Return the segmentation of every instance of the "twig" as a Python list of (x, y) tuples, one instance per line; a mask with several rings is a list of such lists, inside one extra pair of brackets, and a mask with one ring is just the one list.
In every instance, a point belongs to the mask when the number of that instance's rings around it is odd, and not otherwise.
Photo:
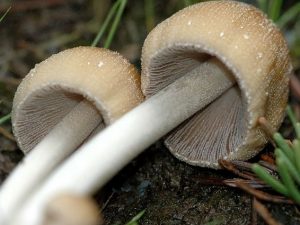
[(266, 184), (257, 179), (258, 180), (247, 180), (236, 178), (232, 179), (227, 179), (222, 182), (228, 186), (233, 187), (238, 187), (236, 183), (244, 183), (252, 187), (253, 188), (264, 188), (269, 187)]
[(251, 168), (252, 164), (244, 161), (234, 160), (230, 162), (237, 167), (239, 169), (245, 170), (248, 171), (252, 171)]
[(240, 182), (236, 182), (236, 185), (243, 190), (250, 194), (254, 196), (258, 199), (265, 201), (267, 201), (275, 203), (294, 204), (294, 202), (290, 200), (280, 196), (277, 196), (266, 193), (262, 191), (257, 190), (253, 188), (249, 185), (245, 183)]
[(258, 213), (264, 220), (268, 225), (282, 225), (281, 223), (275, 220), (267, 208), (261, 203), (256, 199), (254, 197), (253, 206), (254, 208)]
[(0, 134), (7, 138), (8, 139), (15, 142), (16, 141), (13, 135), (4, 128), (0, 126)]
[(256, 209), (255, 210), (254, 205), (255, 197), (252, 197), (251, 206), (251, 225), (257, 225), (258, 223), (258, 217)]
[(247, 173), (244, 173), (240, 171), (235, 167), (233, 163), (225, 160), (220, 160), (218, 161), (221, 166), (231, 172), (237, 175), (246, 179), (250, 179), (251, 180), (255, 178), (255, 177)]
[(265, 169), (269, 170), (272, 174), (275, 174), (276, 173), (277, 169), (275, 165), (276, 164), (272, 164), (268, 162), (260, 160), (258, 163), (262, 166), (266, 168)]
[(111, 199), (115, 193), (114, 191), (113, 191), (103, 205), (101, 209), (102, 213), (107, 206)]
[(262, 160), (266, 163), (271, 166), (275, 165), (275, 160), (273, 156), (274, 155), (266, 154), (262, 154), (261, 157)]

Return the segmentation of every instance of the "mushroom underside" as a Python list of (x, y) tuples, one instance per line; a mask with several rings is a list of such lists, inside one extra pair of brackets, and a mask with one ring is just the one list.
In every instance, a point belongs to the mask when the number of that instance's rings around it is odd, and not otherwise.
[[(54, 127), (62, 121), (64, 117), (70, 113), (78, 104), (84, 100), (86, 100), (88, 107), (93, 107), (97, 109), (92, 102), (86, 99), (83, 95), (65, 87), (61, 87), (60, 85), (49, 85), (34, 92), (19, 105), (13, 119), (14, 134), (18, 138), (18, 142), (21, 149), (26, 153), (33, 149)], [(94, 130), (94, 128), (90, 131), (103, 129), (104, 125), (103, 120)]]
[[(180, 159), (194, 165), (207, 165), (213, 163), (217, 163), (218, 159), (225, 158), (243, 144), (247, 131), (247, 123), (246, 104), (243, 98), (243, 94), (237, 83), (225, 92), (211, 103), (184, 122), (174, 130), (167, 135), (165, 141), (166, 145), (175, 156)], [(151, 96), (180, 77), (186, 74), (200, 65), (204, 62), (214, 57), (198, 49), (183, 46), (179, 47), (169, 48), (160, 52), (151, 59), (149, 73), (146, 82), (147, 86), (143, 89), (145, 96)]]

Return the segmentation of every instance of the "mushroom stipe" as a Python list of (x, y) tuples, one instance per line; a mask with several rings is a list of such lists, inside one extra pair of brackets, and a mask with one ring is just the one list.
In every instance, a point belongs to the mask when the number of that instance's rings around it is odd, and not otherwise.
[[(234, 84), (234, 80), (231, 74), (222, 63), (213, 58), (196, 68), (188, 74), (180, 78), (129, 112), (121, 118), (98, 134), (88, 142), (81, 147), (66, 161), (54, 171), (29, 200), (22, 208), (20, 217), (15, 217), (12, 224), (19, 224), (22, 220), (22, 224), (38, 224), (41, 219), (40, 216), (45, 203), (50, 199), (56, 195), (58, 190), (69, 192), (81, 195), (93, 192), (103, 185), (131, 160), (142, 151), (199, 110), (207, 105), (217, 98)], [(210, 96), (203, 97), (206, 93), (210, 93)], [(94, 172), (88, 176), (90, 170)], [(76, 177), (76, 179), (70, 179), (70, 177)], [(213, 88), (213, 92), (208, 92)], [(129, 139), (129, 134), (132, 134)]]

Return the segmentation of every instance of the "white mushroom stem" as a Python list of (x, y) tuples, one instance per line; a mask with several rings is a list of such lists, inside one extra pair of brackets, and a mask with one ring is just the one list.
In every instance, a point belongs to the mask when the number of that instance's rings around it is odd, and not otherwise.
[(196, 112), (206, 106), (235, 84), (232, 75), (220, 64), (213, 60), (203, 64), (144, 102), (100, 133), (94, 136), (90, 141), (86, 143), (75, 153), (59, 167), (58, 167), (50, 177), (32, 197), (25, 203), (20, 211), (14, 218), (12, 225), (37, 225), (41, 221), (45, 204), (58, 193), (67, 192), (78, 194), (87, 194), (92, 193), (102, 186), (109, 180), (130, 161), (146, 148), (177, 126)]
[(0, 190), (0, 212), (1, 220), (8, 218), (14, 217), (15, 212), (22, 203), (47, 176), (58, 164), (75, 150), (99, 124), (102, 119), (99, 113), (91, 103), (86, 100), (79, 103), (70, 113), (66, 115), (60, 123), (55, 126), (53, 130), (28, 154), (3, 184)]

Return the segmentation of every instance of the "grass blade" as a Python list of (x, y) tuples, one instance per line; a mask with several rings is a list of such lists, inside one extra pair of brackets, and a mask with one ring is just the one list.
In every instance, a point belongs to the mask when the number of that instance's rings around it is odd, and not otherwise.
[(153, 0), (144, 0), (144, 7), (145, 13), (146, 27), (148, 32), (152, 30), (154, 28), (155, 24), (155, 13), (154, 4)]
[(284, 13), (281, 16), (276, 23), (277, 23), (278, 27), (282, 29), (283, 28), (291, 21), (297, 17), (300, 13), (300, 2), (297, 3)]
[(194, 3), (190, 0), (184, 0), (184, 3), (185, 7), (192, 5)]
[(295, 126), (297, 122), (296, 116), (295, 116), (291, 107), (291, 106), (288, 105), (286, 109), (287, 114), (291, 122), (295, 129)]
[(286, 167), (293, 177), (297, 182), (300, 186), (300, 174), (299, 174), (297, 169), (294, 164), (291, 163), (291, 162), (282, 151), (282, 150), (278, 148), (274, 150), (276, 151), (275, 152), (276, 158), (281, 158), (284, 163), (286, 166)]
[(138, 219), (139, 221), (144, 214), (145, 212), (145, 210), (143, 210), (140, 212), (135, 216), (127, 223), (125, 224), (128, 225), (138, 225)]
[(297, 138), (299, 139), (300, 137), (300, 124), (297, 120), (295, 115), (291, 107), (289, 105), (286, 110), (288, 116), (293, 126), (296, 133)]
[(120, 4), (120, 1), (116, 1), (110, 10), (104, 22), (92, 43), (91, 46), (94, 47), (97, 45), (103, 36), (103, 35), (107, 29), (108, 25), (112, 19), (112, 18), (114, 15)]
[(268, 1), (266, 0), (257, 0), (258, 6), (263, 12), (267, 13), (268, 5)]
[(104, 45), (104, 48), (109, 48), (110, 45), (112, 41), (117, 28), (120, 22), (120, 20), (124, 11), (125, 7), (127, 3), (127, 0), (121, 0), (120, 6), (119, 7), (115, 18), (112, 25), (109, 33)]
[(280, 133), (275, 133), (273, 136), (273, 138), (278, 146), (282, 149), (282, 150), (289, 159), (290, 161), (294, 163), (295, 162), (294, 153), (293, 151), (286, 141), (282, 136)]
[(255, 174), (262, 180), (267, 184), (273, 188), (276, 191), (282, 194), (287, 196), (288, 194), (288, 192), (286, 188), (280, 181), (276, 179), (272, 176), (261, 166), (257, 164), (253, 164), (252, 169)]
[(290, 197), (299, 204), (300, 204), (300, 194), (288, 170), (284, 161), (281, 157), (277, 157), (276, 160), (279, 174), (288, 191), (288, 196)]
[(296, 157), (295, 164), (298, 172), (300, 175), (300, 141), (296, 139), (293, 142), (293, 149), (295, 153), (295, 159)]
[(10, 11), (11, 7), (10, 6), (2, 16), (0, 19), (0, 22), (2, 22), (2, 21), (8, 13)]
[(270, 5), (269, 3), (269, 8), (268, 12), (269, 18), (273, 20), (275, 23), (279, 18), (281, 13), (282, 3), (283, 5), (283, 0), (272, 0), (271, 3)]
[(11, 113), (7, 114), (7, 115), (2, 117), (1, 119), (0, 117), (0, 125), (11, 119)]

